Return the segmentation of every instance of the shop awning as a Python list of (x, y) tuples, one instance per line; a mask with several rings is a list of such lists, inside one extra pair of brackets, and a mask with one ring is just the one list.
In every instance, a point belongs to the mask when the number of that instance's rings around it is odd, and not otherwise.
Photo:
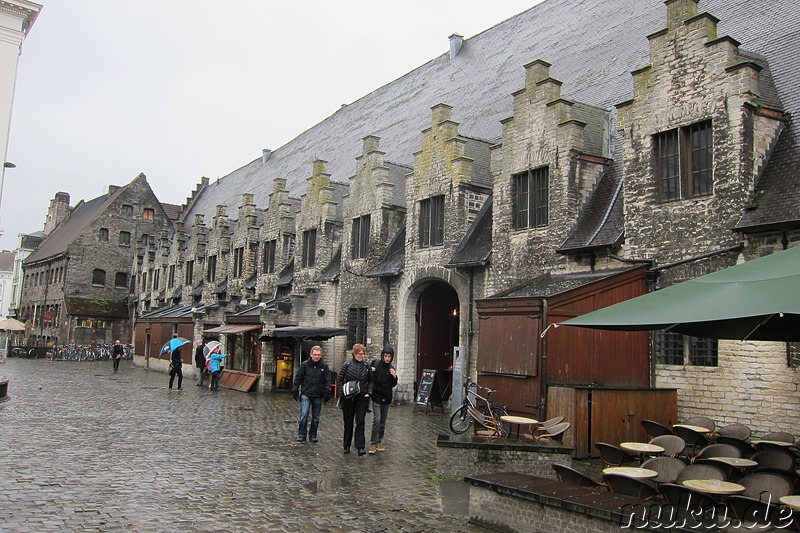
[(261, 325), (223, 325), (207, 330), (202, 333), (210, 333), (233, 334), (237, 334), (258, 329), (262, 327)]
[(313, 340), (320, 341), (329, 339), (335, 336), (346, 335), (348, 331), (344, 328), (330, 327), (313, 327), (291, 326), (281, 327), (266, 330), (258, 339), (263, 341), (278, 338), (292, 338)]

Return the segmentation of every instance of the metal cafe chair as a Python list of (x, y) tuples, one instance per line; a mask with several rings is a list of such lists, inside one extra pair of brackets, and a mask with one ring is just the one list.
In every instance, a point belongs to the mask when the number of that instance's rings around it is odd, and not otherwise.
[(647, 420), (645, 419), (640, 421), (649, 439), (651, 439), (663, 435), (674, 435), (674, 432), (668, 427), (658, 422), (651, 420)]
[(637, 458), (632, 455), (620, 447), (610, 444), (601, 442), (597, 442), (595, 445), (600, 454), (602, 464), (604, 468), (611, 466), (620, 466), (636, 462)]
[(648, 500), (659, 494), (659, 492), (652, 484), (642, 480), (619, 474), (604, 474), (603, 479), (610, 492), (630, 496), (636, 497)]
[(558, 464), (552, 464), (552, 467), (555, 472), (558, 479), (563, 482), (586, 487), (597, 487), (601, 485), (590, 477), (572, 468)]
[(663, 455), (667, 456), (676, 457), (682, 454), (682, 453), (686, 447), (686, 443), (682, 438), (672, 434), (658, 436), (650, 440), (648, 443), (660, 446), (664, 449)]

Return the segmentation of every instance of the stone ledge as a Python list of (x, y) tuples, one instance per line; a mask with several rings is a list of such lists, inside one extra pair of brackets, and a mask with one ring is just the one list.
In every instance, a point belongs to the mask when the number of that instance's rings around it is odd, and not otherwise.
[(544, 477), (555, 478), (552, 464), (556, 462), (572, 467), (572, 448), (556, 443), (540, 443), (528, 440), (518, 440), (510, 438), (491, 438), (466, 435), (439, 435), (437, 439), (436, 458), (436, 471), (438, 476), (448, 478), (462, 478), (468, 475), (484, 474), (501, 471), (520, 471)]

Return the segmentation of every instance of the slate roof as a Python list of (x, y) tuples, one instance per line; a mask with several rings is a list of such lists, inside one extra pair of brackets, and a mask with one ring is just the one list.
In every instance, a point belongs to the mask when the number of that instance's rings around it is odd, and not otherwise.
[(2, 251), (0, 254), (0, 271), (5, 272), (9, 272), (13, 271), (14, 260), (16, 256), (16, 252), (8, 251)]
[(563, 253), (579, 250), (585, 250), (604, 247), (616, 247), (621, 243), (624, 233), (623, 194), (621, 176), (615, 174), (614, 167), (610, 167), (599, 180), (595, 189), (579, 217), (575, 229), (557, 251)]
[(485, 202), (462, 241), (445, 267), (456, 267), (483, 266), (487, 264), (491, 255), (492, 247), (492, 211), (493, 197), (490, 196)]
[[(539, 58), (551, 64), (550, 75), (562, 82), (562, 97), (582, 104), (576, 111), (592, 117), (591, 105), (604, 110), (633, 97), (631, 71), (649, 65), (649, 35), (665, 28), (667, 8), (662, 0), (547, 0), (464, 41), (457, 56), (451, 59), (447, 52), (340, 109), (274, 151), (265, 164), (260, 157), (206, 187), (183, 217), (191, 225), (195, 212), (213, 216), (216, 204), (239, 206), (242, 192), (253, 192), (256, 205), (265, 206), (275, 177), (286, 177), (288, 190), (294, 195), (302, 194), (315, 157), (325, 159), (332, 181), (343, 181), (355, 171), (355, 157), (362, 153), (362, 137), (376, 134), (387, 159), (408, 166), (413, 165), (413, 153), (421, 149), (421, 131), (430, 125), (430, 107), (442, 102), (453, 106), (452, 120), (460, 123), (460, 135), (493, 141), (501, 138), (501, 120), (513, 114), (511, 93), (524, 87), (524, 65)], [(741, 43), (741, 50), (769, 58), (769, 74), (774, 80), (783, 110), (795, 114), (800, 110), (800, 2), (781, 2), (778, 10), (774, 0), (700, 0), (698, 9), (719, 18), (718, 36), (729, 35)], [(780, 187), (796, 188), (797, 176), (774, 170), (771, 163), (759, 182), (762, 201), (753, 211), (779, 211), (767, 203), (780, 200)], [(798, 163), (797, 142), (781, 140), (783, 162)], [(800, 220), (800, 201), (784, 212), (786, 217)], [(791, 124), (783, 134), (795, 139), (795, 129)], [(750, 213), (763, 223), (769, 219), (759, 213)], [(595, 151), (603, 147), (597, 145), (586, 148)], [(448, 50), (444, 35), (441, 48)]]
[(390, 243), (385, 253), (375, 266), (370, 269), (365, 275), (365, 277), (390, 277), (398, 275), (403, 271), (405, 252), (405, 243), (406, 227), (404, 224)]
[(180, 211), (181, 213), (182, 206), (173, 204), (163, 203), (162, 201), (161, 205), (166, 215), (170, 220), (174, 221), (179, 219)]
[(333, 282), (338, 281), (341, 270), (341, 246), (336, 249), (336, 250), (330, 262), (315, 279), (316, 282)]
[(294, 259), (292, 259), (280, 272), (277, 279), (274, 284), (275, 287), (287, 286), (291, 284), (293, 279), (294, 265)]
[(588, 272), (557, 273), (549, 272), (528, 281), (515, 287), (488, 297), (490, 298), (513, 298), (517, 297), (538, 298), (548, 298), (553, 296), (620, 273), (640, 267), (631, 267), (622, 269)]
[(69, 217), (59, 224), (24, 261), (26, 265), (64, 253), (70, 244), (75, 241), (99, 214), (124, 190), (121, 188), (110, 195), (104, 195), (85, 202), (80, 202), (73, 209)]

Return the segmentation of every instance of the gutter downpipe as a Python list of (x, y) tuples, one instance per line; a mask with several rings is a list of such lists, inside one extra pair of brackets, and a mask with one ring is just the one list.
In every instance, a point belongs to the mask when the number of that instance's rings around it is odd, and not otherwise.
[(383, 333), (383, 344), (381, 348), (389, 345), (389, 324), (391, 304), (391, 278), (387, 276), (386, 279), (387, 284), (386, 288), (386, 292), (384, 308)]
[[(540, 383), (541, 388), (540, 392), (539, 413), (538, 418), (544, 421), (547, 417), (547, 336), (540, 337), (540, 352), (541, 356)], [(548, 316), (548, 302), (546, 298), (542, 298), (542, 322), (540, 328), (543, 332), (547, 326)]]

